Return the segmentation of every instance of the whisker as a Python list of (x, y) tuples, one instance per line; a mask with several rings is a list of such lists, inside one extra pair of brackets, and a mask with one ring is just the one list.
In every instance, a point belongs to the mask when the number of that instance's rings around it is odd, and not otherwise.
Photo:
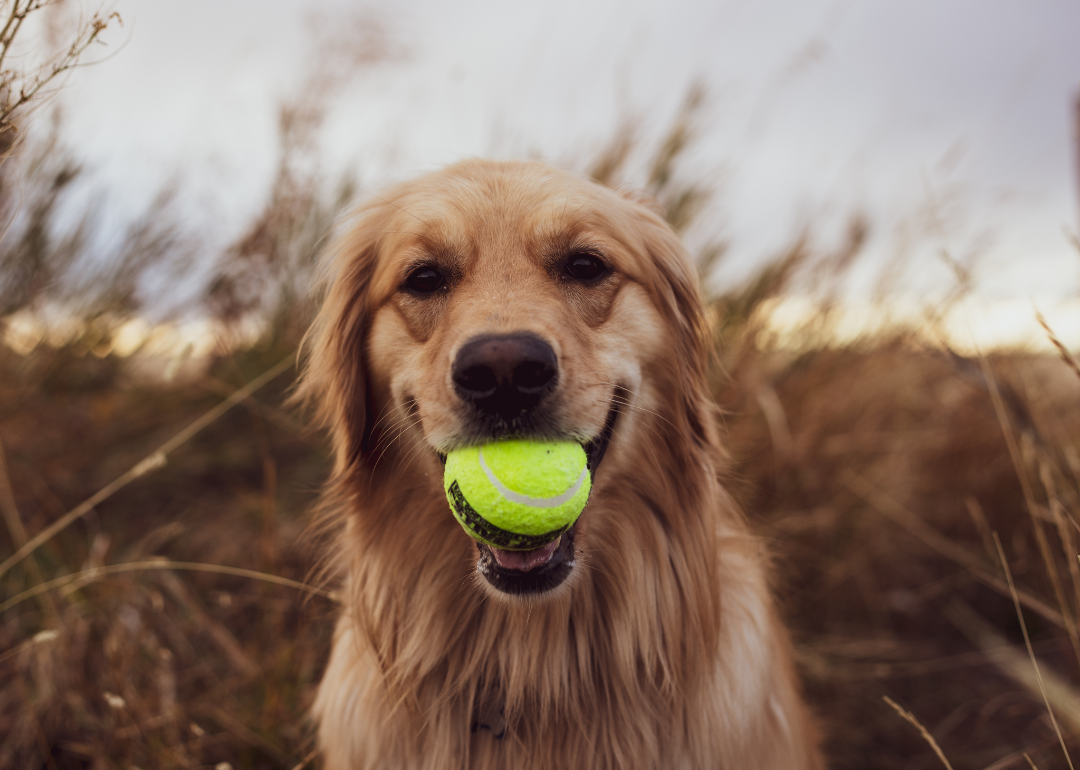
[[(609, 399), (609, 403), (615, 403), (625, 407), (632, 411), (645, 413), (658, 417), (666, 422), (670, 422), (654, 412), (618, 399), (618, 397), (613, 396)], [(663, 435), (652, 425), (646, 422), (644, 426), (653, 433), (656, 438), (660, 440), (664, 439)], [(672, 426), (677, 432), (679, 428)]]
[(584, 569), (597, 572), (608, 577), (611, 581), (616, 581), (616, 578), (610, 573), (587, 561), (583, 561), (579, 564)]
[[(631, 403), (624, 397), (617, 395), (617, 393), (613, 393), (608, 398), (609, 403), (617, 403), (637, 412), (648, 414), (662, 420), (678, 433), (681, 438), (686, 439), (686, 435), (679, 427), (661, 414), (653, 410)], [(618, 384), (602, 380), (596, 380), (603, 384), (610, 385), (621, 390), (621, 388)]]
[(394, 436), (385, 442), (385, 446), (380, 440), (380, 444), (383, 448), (372, 467), (372, 475), (386, 453), (401, 437), (409, 426), (403, 424), (410, 420), (411, 415), (405, 415), (397, 420), (393, 425), (388, 426), (387, 430), (398, 429)]
[(420, 456), (421, 451), (425, 448), (431, 448), (421, 437), (413, 439), (413, 445), (402, 459), (398, 462), (398, 469), (404, 472), (408, 470), (413, 460)]
[[(620, 402), (631, 408), (650, 414), (666, 422), (674, 428), (678, 429), (672, 422), (659, 413), (649, 409), (631, 403), (624, 397), (618, 396), (616, 392), (612, 392), (611, 399), (621, 398), (624, 399)], [(618, 390), (625, 390), (617, 383), (598, 379), (597, 382), (611, 386)]]
[(388, 403), (376, 421), (372, 426), (371, 430), (374, 431), (381, 423), (381, 422), (397, 412), (408, 408), (409, 404), (405, 403), (393, 406)]

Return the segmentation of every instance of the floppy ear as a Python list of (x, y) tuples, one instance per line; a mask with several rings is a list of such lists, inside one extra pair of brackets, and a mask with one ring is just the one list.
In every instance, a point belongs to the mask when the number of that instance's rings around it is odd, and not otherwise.
[(660, 280), (646, 287), (675, 337), (675, 363), (678, 379), (676, 390), (679, 394), (679, 403), (675, 404), (677, 413), (683, 418), (691, 436), (702, 446), (714, 446), (716, 440), (712, 417), (714, 408), (707, 384), (708, 357), (710, 348), (710, 333), (705, 314), (698, 275), (689, 255), (670, 226), (651, 209), (638, 205), (636, 209), (643, 245), (657, 270)]
[(369, 289), (382, 242), (381, 204), (361, 207), (340, 226), (327, 249), (323, 264), (321, 281), (324, 297), (322, 306), (301, 347), (306, 356), (294, 400), (314, 406), (317, 422), (331, 433), (335, 457), (335, 472), (339, 474), (356, 465), (371, 449), (372, 412), (368, 388), (367, 343), (371, 312)]

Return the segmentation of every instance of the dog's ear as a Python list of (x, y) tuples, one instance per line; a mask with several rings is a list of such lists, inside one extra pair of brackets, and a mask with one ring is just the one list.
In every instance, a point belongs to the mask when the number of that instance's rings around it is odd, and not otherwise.
[(636, 208), (642, 242), (658, 275), (659, 280), (647, 282), (646, 289), (652, 293), (654, 301), (675, 335), (674, 343), (675, 367), (678, 377), (676, 389), (680, 396), (677, 410), (691, 436), (703, 446), (715, 444), (713, 424), (710, 413), (714, 408), (708, 392), (707, 377), (711, 333), (707, 322), (698, 274), (689, 255), (672, 229), (654, 210), (639, 204)]
[(356, 466), (371, 449), (372, 414), (368, 384), (367, 343), (371, 313), (369, 290), (381, 246), (383, 207), (377, 203), (359, 209), (340, 225), (324, 256), (321, 280), (323, 304), (301, 347), (304, 364), (294, 400), (313, 407), (317, 422), (331, 433), (335, 457), (335, 472), (340, 473)]

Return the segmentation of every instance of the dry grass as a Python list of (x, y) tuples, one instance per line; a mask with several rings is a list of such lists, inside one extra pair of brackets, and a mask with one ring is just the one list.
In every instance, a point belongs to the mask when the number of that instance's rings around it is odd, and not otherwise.
[[(993, 538), (1001, 536), (1041, 668), (1054, 674), (1058, 704), (1076, 714), (1078, 661), (1073, 644), (1079, 595), (1073, 578), (1076, 555), (1077, 445), (1080, 392), (1070, 370), (1051, 357), (1000, 354), (989, 361), (1020, 457), (1015, 467), (989, 387), (978, 364), (916, 347), (902, 339), (867, 350), (821, 350), (793, 358), (782, 353), (755, 356), (753, 375), (721, 388), (742, 501), (772, 540), (782, 578), (779, 584), (803, 657), (809, 693), (828, 725), (830, 753), (836, 767), (918, 767), (934, 767), (938, 760), (880, 699), (887, 695), (916, 715), (956, 767), (1020, 766), (1026, 751), (1042, 767), (1066, 767), (1053, 725), (1027, 661), (1007, 575), (1000, 566)], [(774, 390), (788, 433), (779, 443), (754, 388)], [(1075, 751), (1078, 723), (1061, 721), (1068, 745)], [(1019, 476), (1028, 481), (1030, 504)], [(994, 629), (992, 640), (979, 630)]]
[[(309, 750), (302, 718), (306, 694), (317, 677), (326, 651), (330, 601), (242, 573), (220, 574), (165, 568), (158, 558), (230, 567), (304, 581), (307, 562), (300, 545), (304, 510), (325, 471), (325, 458), (314, 441), (277, 410), (289, 377), (279, 377), (241, 407), (224, 414), (171, 455), (168, 462), (100, 503), (0, 579), (5, 600), (34, 585), (29, 564), (49, 579), (87, 570), (88, 576), (6, 608), (2, 617), (0, 713), (0, 766), (189, 767), (228, 761), (237, 767), (284, 766)], [(126, 381), (113, 361), (45, 349), (27, 360), (4, 351), (0, 419), (16, 506), (31, 535), (147, 456), (169, 437), (223, 401), (219, 391), (233, 390), (271, 366), (261, 357), (222, 362), (203, 379), (162, 388)], [(127, 564), (150, 561), (152, 569), (129, 571)]]
[[(777, 587), (800, 649), (808, 693), (827, 729), (829, 753), (836, 768), (941, 767), (925, 739), (881, 699), (889, 697), (920, 722), (955, 768), (1024, 767), (1026, 754), (1042, 769), (1067, 766), (1043, 696), (1052, 705), (1066, 745), (1075, 753), (1080, 721), (1075, 619), (1079, 613), (1075, 554), (1080, 390), (1071, 369), (1052, 356), (994, 355), (987, 361), (1003, 414), (979, 365), (896, 338), (867, 349), (822, 349), (802, 354), (744, 349), (731, 337), (721, 340), (717, 396), (724, 409), (736, 493), (772, 544), (779, 576)], [(195, 767), (230, 761), (234, 767), (291, 767), (309, 754), (311, 737), (303, 718), (325, 657), (333, 602), (259, 579), (263, 572), (303, 583), (310, 560), (301, 543), (306, 510), (327, 467), (321, 441), (281, 406), (290, 375), (284, 374), (168, 453), (168, 460), (101, 502), (0, 577), (4, 600), (46, 581), (59, 579), (53, 590), (23, 598), (0, 615), (0, 767)], [(0, 351), (0, 426), (14, 510), (30, 538), (132, 467), (280, 359), (280, 349), (255, 350), (220, 359), (203, 375), (174, 384), (149, 383), (125, 374), (123, 361), (43, 346), (27, 357)], [(1009, 587), (1012, 579), (1044, 682), (1033, 676)], [(230, 567), (212, 573), (169, 567), (161, 559)], [(994, 538), (1000, 536), (1011, 572), (999, 564)], [(19, 539), (13, 535), (0, 556), (10, 555)], [(1017, 466), (1002, 431), (1014, 438)]]

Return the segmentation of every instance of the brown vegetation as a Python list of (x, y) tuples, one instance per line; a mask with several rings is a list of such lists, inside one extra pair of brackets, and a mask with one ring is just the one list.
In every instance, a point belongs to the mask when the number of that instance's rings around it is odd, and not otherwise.
[[(987, 367), (895, 338), (864, 349), (821, 349), (799, 355), (742, 348), (736, 336), (721, 346), (720, 362), (737, 362), (715, 381), (735, 468), (731, 483), (755, 523), (770, 537), (781, 577), (777, 587), (799, 645), (810, 698), (826, 724), (834, 767), (935, 767), (938, 760), (918, 733), (881, 700), (887, 695), (921, 720), (956, 767), (1023, 766), (1026, 750), (1041, 768), (1066, 766), (1032, 672), (993, 535), (1005, 549), (1044, 678), (1061, 685), (1051, 692), (1058, 724), (1067, 736), (1080, 729), (1074, 619), (1078, 614), (1075, 554), (1080, 380), (1058, 359), (1015, 354), (993, 356)], [(85, 579), (5, 608), (0, 620), (1, 766), (189, 767), (227, 761), (238, 767), (290, 767), (307, 755), (311, 740), (303, 718), (325, 658), (331, 607), (327, 599), (247, 577), (155, 568)], [(42, 581), (98, 567), (163, 558), (255, 570), (303, 581), (309, 566), (302, 538), (306, 509), (328, 468), (322, 442), (281, 406), (291, 369), (170, 453), (166, 464), (135, 480), (2, 576), (4, 600)], [(0, 360), (0, 427), (13, 494), (10, 503), (30, 537), (154, 451), (164, 440), (280, 359), (280, 347), (221, 357), (206, 373), (182, 382), (152, 384), (126, 373), (123, 360), (96, 357), (74, 346), (57, 350), (41, 346), (25, 358), (5, 349)], [(1012, 435), (1031, 499), (1028, 504), (1002, 427)]]

